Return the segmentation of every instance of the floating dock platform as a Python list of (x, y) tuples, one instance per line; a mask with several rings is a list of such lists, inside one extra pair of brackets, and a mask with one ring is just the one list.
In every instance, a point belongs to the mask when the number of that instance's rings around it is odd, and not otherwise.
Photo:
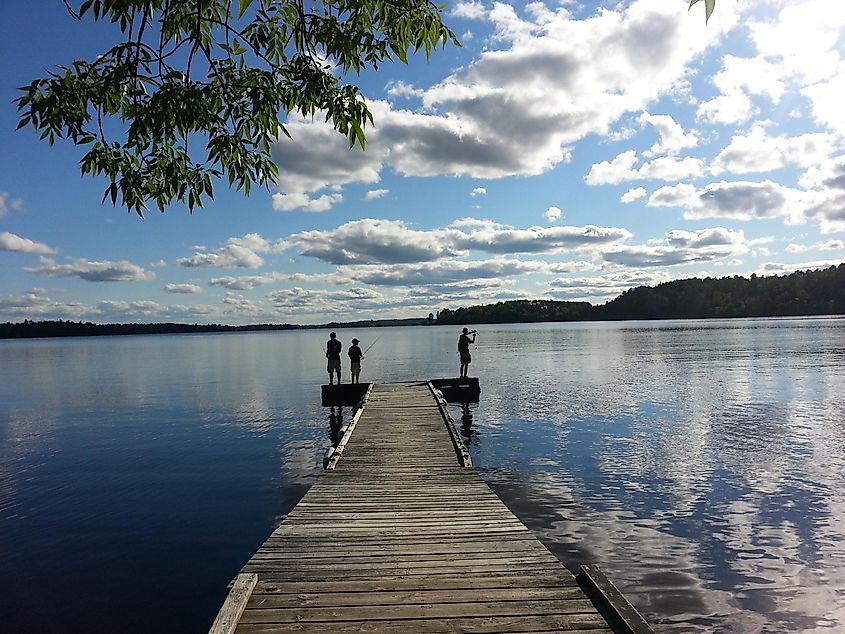
[[(432, 379), (429, 381), (442, 395), (445, 400), (450, 403), (478, 403), (481, 391), (478, 377), (465, 378)], [(321, 386), (321, 402), (323, 407), (334, 406), (353, 406), (359, 403), (371, 384), (367, 383), (354, 384), (347, 383)]]
[(451, 421), (443, 396), (431, 382), (367, 384), (356, 414), (342, 429), (338, 445), (327, 455), (326, 470), (238, 574), (211, 630), (212, 634), (287, 632), (530, 632), (565, 631), (586, 634), (652, 631), (597, 569), (586, 569), (584, 589), (597, 588), (606, 601), (591, 601), (578, 581), (498, 498), (471, 467), (471, 459)]

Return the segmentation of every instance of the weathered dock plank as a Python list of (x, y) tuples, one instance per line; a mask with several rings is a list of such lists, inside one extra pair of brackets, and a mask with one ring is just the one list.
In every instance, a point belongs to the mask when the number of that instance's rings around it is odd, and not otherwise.
[(610, 626), (572, 576), (508, 509), (472, 469), (465, 468), (470, 459), (451, 425), (444, 403), (430, 384), (420, 382), (368, 385), (364, 406), (343, 429), (337, 449), (326, 460), (327, 469), (240, 572), (258, 578), (237, 624), (237, 633), (297, 632), (523, 632), (564, 631), (590, 633), (611, 632)]

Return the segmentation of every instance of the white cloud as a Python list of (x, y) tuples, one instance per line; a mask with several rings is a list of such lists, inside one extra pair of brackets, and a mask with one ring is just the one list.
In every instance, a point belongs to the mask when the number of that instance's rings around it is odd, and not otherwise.
[(807, 196), (801, 191), (785, 187), (769, 180), (760, 182), (740, 181), (710, 183), (700, 190), (689, 184), (682, 184), (660, 188), (652, 194), (646, 206), (661, 207), (685, 207), (684, 219), (727, 218), (738, 220), (784, 217), (789, 225), (804, 222)]
[(23, 201), (20, 199), (14, 199), (6, 192), (0, 191), (0, 218), (5, 217), (9, 212), (20, 211), (23, 209)]
[(546, 253), (601, 247), (629, 239), (632, 235), (625, 229), (616, 227), (574, 226), (517, 228), (479, 219), (462, 219), (445, 228), (425, 231), (411, 229), (402, 221), (365, 219), (346, 223), (331, 231), (314, 230), (290, 235), (283, 242), (285, 248), (295, 249), (302, 255), (313, 257), (335, 264), (413, 263), (467, 255), (471, 250), (497, 254)]
[(300, 254), (320, 259), (335, 264), (410, 262), (429, 261), (444, 257), (462, 254), (462, 250), (454, 246), (454, 241), (448, 237), (449, 230), (423, 231), (411, 229), (402, 221), (366, 219), (345, 223), (333, 231), (313, 230), (292, 234), (283, 241), (285, 247), (298, 250)]
[(0, 250), (24, 253), (51, 254), (56, 252), (56, 250), (43, 243), (24, 238), (12, 233), (4, 231), (0, 233)]
[(459, 0), (453, 7), (449, 14), (456, 17), (477, 20), (484, 18), (487, 12), (483, 4), (480, 2), (473, 0)]
[(712, 122), (725, 124), (745, 121), (760, 111), (752, 102), (752, 97), (765, 96), (771, 103), (778, 103), (789, 88), (797, 86), (802, 94), (810, 100), (813, 116), (816, 121), (840, 133), (845, 133), (845, 115), (837, 105), (845, 87), (845, 68), (840, 47), (841, 35), (845, 28), (845, 8), (842, 4), (820, 0), (802, 0), (783, 6), (775, 19), (750, 19), (746, 21), (756, 54), (750, 57), (724, 56), (722, 69), (713, 79), (721, 94), (699, 106), (699, 116)]
[(625, 203), (630, 203), (635, 201), (645, 196), (646, 196), (647, 192), (645, 188), (641, 187), (631, 188), (620, 197), (620, 202)]
[(788, 274), (802, 270), (815, 270), (827, 268), (841, 264), (841, 260), (819, 260), (796, 263), (787, 263), (767, 262), (758, 267), (755, 273), (759, 275), (779, 275)]
[(179, 284), (175, 283), (169, 283), (164, 286), (164, 290), (169, 293), (176, 294), (200, 294), (204, 291), (201, 287), (195, 284), (187, 283), (183, 283)]
[(726, 172), (739, 173), (768, 172), (792, 165), (807, 167), (818, 164), (832, 153), (835, 143), (834, 135), (826, 133), (809, 133), (792, 137), (782, 136), (769, 136), (763, 125), (755, 125), (748, 134), (733, 136), (728, 146), (722, 149), (712, 162), (710, 171), (717, 175)]
[(635, 150), (629, 150), (617, 155), (611, 162), (605, 161), (593, 165), (583, 180), (589, 185), (619, 184), (636, 180), (663, 180), (670, 181), (699, 175), (703, 170), (703, 160), (691, 157), (680, 158), (673, 156), (659, 157), (644, 163), (636, 169), (637, 158)]
[(151, 264), (148, 265), (154, 268), (164, 268), (168, 265), (167, 264), (166, 260), (162, 259), (160, 259), (149, 263)]
[(343, 199), (342, 195), (337, 193), (329, 194), (324, 194), (315, 198), (311, 198), (308, 194), (300, 192), (288, 193), (277, 193), (272, 196), (273, 209), (277, 211), (288, 211), (299, 210), (316, 213), (327, 211), (334, 205), (340, 203)]
[(209, 281), (209, 285), (214, 286), (219, 286), (234, 290), (248, 290), (252, 289), (281, 280), (287, 279), (286, 276), (276, 273), (271, 272), (263, 275), (245, 276), (226, 276), (213, 278)]
[(568, 300), (589, 298), (610, 299), (631, 288), (642, 286), (654, 286), (672, 279), (670, 275), (663, 271), (635, 270), (618, 271), (590, 277), (567, 277), (555, 279), (549, 282), (547, 294), (557, 299)]
[(552, 206), (547, 209), (544, 215), (549, 222), (555, 222), (560, 219), (562, 214), (562, 210), (556, 206)]
[[(274, 158), (280, 166), (280, 188), (286, 192), (312, 192), (327, 186), (358, 182), (378, 182), (381, 169), (386, 165), (406, 176), (458, 175), (477, 178), (497, 178), (512, 175), (533, 175), (545, 172), (570, 158), (569, 146), (591, 134), (604, 134), (627, 113), (639, 112), (685, 79), (688, 65), (735, 24), (738, 7), (720, 8), (720, 18), (708, 27), (686, 16), (680, 1), (636, 0), (613, 9), (603, 8), (587, 20), (574, 20), (566, 8), (551, 10), (532, 3), (521, 16), (508, 5), (495, 4), (489, 12), (471, 9), (491, 22), (501, 46), (495, 50), (484, 50), (479, 57), (423, 92), (421, 112), (399, 109), (384, 101), (368, 101), (377, 125), (368, 130), (367, 152), (345, 149), (345, 139), (320, 119), (292, 119), (287, 126), (294, 140), (282, 139), (274, 147)], [(468, 11), (470, 4), (464, 3), (459, 11)]]
[(766, 95), (774, 102), (778, 102), (785, 90), (785, 86), (780, 69), (774, 64), (762, 56), (753, 58), (742, 58), (726, 54), (722, 61), (723, 67), (714, 77), (713, 82), (720, 91), (720, 95), (699, 105), (698, 116), (710, 122), (724, 124), (738, 123), (747, 120), (757, 112), (753, 106), (749, 95)]
[(59, 264), (50, 258), (40, 257), (40, 267), (25, 268), (24, 271), (51, 277), (77, 277), (86, 281), (99, 282), (132, 281), (148, 281), (156, 278), (155, 273), (146, 271), (141, 267), (126, 261), (92, 261), (81, 259), (77, 259), (65, 264)]
[(789, 243), (785, 249), (789, 253), (799, 253), (807, 251), (809, 247), (805, 245), (801, 245), (793, 243)]
[(666, 233), (663, 239), (650, 241), (645, 245), (622, 245), (602, 253), (605, 261), (632, 267), (670, 266), (702, 262), (708, 262), (736, 256), (748, 252), (749, 248), (742, 231), (735, 231), (720, 227), (694, 231), (674, 230)]
[(383, 198), (389, 194), (390, 190), (388, 189), (374, 189), (366, 192), (365, 197), (366, 200), (374, 200), (378, 199)]
[(654, 115), (644, 112), (638, 119), (640, 123), (652, 125), (657, 130), (660, 137), (659, 141), (643, 154), (646, 156), (674, 155), (684, 148), (695, 147), (699, 140), (696, 131), (687, 133), (670, 115)]
[(252, 232), (240, 238), (230, 238), (225, 246), (213, 252), (198, 251), (192, 256), (176, 260), (178, 264), (185, 267), (212, 268), (259, 268), (265, 260), (258, 254), (276, 250), (276, 248), (260, 235)]
[(840, 250), (845, 249), (845, 244), (842, 240), (837, 239), (833, 240), (829, 240), (824, 242), (815, 243), (814, 247), (820, 250)]
[(470, 192), (470, 196), (474, 197), (484, 195), (488, 194), (486, 188), (482, 187), (476, 187)]

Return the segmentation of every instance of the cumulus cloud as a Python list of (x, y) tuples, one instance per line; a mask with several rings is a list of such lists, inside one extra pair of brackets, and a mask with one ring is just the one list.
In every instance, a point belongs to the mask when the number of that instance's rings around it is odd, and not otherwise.
[[(483, 179), (544, 173), (569, 158), (571, 145), (591, 134), (604, 134), (627, 113), (638, 112), (685, 80), (689, 64), (736, 23), (737, 7), (720, 8), (720, 19), (708, 27), (689, 19), (679, 4), (662, 0), (635, 0), (612, 9), (603, 8), (590, 18), (576, 21), (566, 8), (549, 9), (532, 2), (521, 15), (508, 5), (496, 4), (489, 11), (471, 2), (453, 10), (489, 21), (501, 46), (481, 53), (479, 57), (421, 93), (421, 111), (397, 109), (385, 101), (368, 101), (377, 125), (369, 130), (367, 152), (345, 149), (345, 139), (319, 118), (292, 118), (287, 127), (294, 140), (283, 139), (273, 146), (274, 158), (280, 167), (280, 188), (287, 193), (317, 191), (326, 187), (354, 182), (375, 183), (385, 165), (407, 176), (459, 175)], [(663, 142), (668, 151), (679, 142), (667, 120), (653, 120), (668, 133)]]
[(411, 229), (403, 221), (365, 219), (349, 222), (331, 231), (314, 230), (292, 234), (283, 241), (284, 247), (295, 249), (303, 255), (317, 258), (333, 264), (416, 262), (428, 261), (464, 253), (453, 245), (448, 230), (422, 231)]
[(678, 230), (667, 232), (663, 239), (650, 241), (644, 245), (623, 245), (604, 252), (603, 256), (606, 261), (632, 267), (670, 266), (700, 262), (707, 262), (732, 257), (746, 253), (749, 249), (743, 231), (735, 231), (720, 227), (694, 231)]
[(544, 215), (549, 222), (555, 222), (560, 219), (562, 214), (562, 210), (556, 206), (552, 206), (547, 209)]
[(47, 290), (43, 288), (35, 288), (17, 295), (0, 295), (0, 314), (6, 319), (14, 320), (39, 318), (44, 319), (77, 319), (96, 314), (96, 309), (80, 302), (64, 302), (53, 299), (49, 296)]
[(17, 235), (12, 233), (4, 231), (0, 233), (0, 250), (24, 253), (51, 254), (56, 252), (56, 250), (43, 243), (34, 241)]
[(215, 251), (208, 252), (204, 250), (199, 250), (189, 257), (178, 259), (177, 263), (183, 267), (206, 268), (258, 268), (265, 262), (259, 254), (273, 251), (276, 247), (257, 233), (251, 233), (240, 237), (230, 238), (225, 246)]
[(456, 3), (450, 12), (450, 15), (461, 18), (478, 20), (483, 18), (487, 12), (483, 4), (475, 0), (463, 0)]
[(382, 198), (389, 194), (390, 189), (373, 189), (375, 190), (370, 190), (366, 192), (365, 197), (366, 200), (374, 200)]
[(631, 188), (620, 197), (620, 202), (625, 203), (630, 203), (635, 201), (645, 196), (646, 196), (647, 192), (645, 188), (641, 187)]
[(308, 194), (300, 192), (286, 193), (277, 193), (272, 196), (273, 209), (277, 211), (288, 211), (299, 210), (316, 213), (327, 211), (333, 206), (343, 200), (342, 195), (337, 193), (329, 194), (324, 194), (315, 198), (311, 198)]
[(275, 291), (268, 295), (276, 309), (296, 309), (300, 312), (320, 312), (347, 311), (352, 306), (360, 307), (383, 303), (385, 299), (383, 295), (377, 291), (365, 288), (352, 288), (340, 291), (316, 290), (311, 290), (298, 287)]
[(722, 69), (714, 76), (714, 83), (720, 92), (718, 96), (701, 104), (698, 113), (700, 117), (715, 123), (725, 124), (742, 122), (754, 116), (760, 109), (752, 103), (752, 98), (764, 96), (772, 103), (779, 103), (789, 86), (798, 86), (801, 93), (810, 100), (813, 117), (817, 122), (840, 133), (845, 132), (845, 114), (837, 103), (845, 89), (845, 67), (839, 46), (841, 34), (845, 28), (845, 7), (839, 3), (824, 3), (817, 0), (802, 0), (783, 7), (775, 19), (749, 19), (747, 23), (755, 54), (744, 58), (728, 54), (723, 58)]
[(594, 248), (626, 240), (631, 237), (631, 233), (624, 228), (588, 226), (534, 227), (523, 229), (477, 219), (461, 219), (449, 227), (426, 231), (411, 229), (402, 221), (365, 219), (349, 222), (331, 231), (316, 230), (292, 234), (283, 241), (284, 247), (295, 249), (302, 255), (314, 257), (333, 264), (403, 263), (428, 262), (449, 257), (466, 256), (471, 250), (497, 254), (547, 253), (586, 248)]
[(768, 180), (760, 182), (740, 181), (723, 181), (709, 184), (700, 189), (688, 184), (664, 187), (654, 191), (646, 205), (656, 207), (685, 207), (684, 219), (725, 218), (748, 221), (752, 219), (784, 217), (789, 225), (803, 222), (807, 198), (805, 193)]
[(246, 276), (226, 276), (213, 278), (209, 281), (209, 285), (214, 286), (219, 286), (233, 290), (248, 290), (252, 289), (281, 280), (286, 279), (286, 276), (277, 273), (271, 272), (262, 275)]
[(18, 198), (13, 198), (6, 192), (0, 192), (0, 219), (9, 213), (15, 211), (21, 211), (23, 208), (23, 201)]
[(710, 165), (710, 172), (717, 175), (724, 172), (741, 173), (761, 173), (775, 170), (791, 165), (809, 167), (820, 163), (832, 153), (835, 143), (835, 137), (827, 133), (810, 133), (792, 137), (782, 136), (769, 136), (763, 125), (755, 125), (749, 133), (733, 136), (729, 145), (722, 149)]
[(662, 180), (671, 181), (698, 175), (703, 171), (704, 164), (701, 159), (690, 157), (663, 156), (643, 163), (639, 168), (635, 167), (638, 161), (635, 150), (628, 150), (618, 155), (611, 161), (604, 161), (593, 165), (583, 180), (589, 185), (596, 185), (617, 184), (637, 180)]
[(482, 195), (486, 195), (487, 191), (486, 188), (482, 187), (476, 187), (471, 191), (470, 196), (474, 197)]
[(186, 283), (176, 284), (178, 283), (169, 283), (164, 286), (164, 290), (169, 293), (176, 294), (199, 294), (203, 292), (202, 288), (196, 284)]
[(36, 274), (52, 277), (77, 277), (86, 281), (99, 282), (132, 281), (148, 281), (156, 278), (155, 273), (147, 271), (141, 267), (126, 261), (91, 261), (83, 259), (77, 259), (65, 264), (59, 264), (50, 258), (40, 257), (40, 267), (27, 268), (23, 270)]
[(845, 249), (845, 244), (842, 240), (837, 239), (833, 240), (829, 240), (824, 242), (815, 243), (814, 247), (820, 250), (840, 250)]
[(659, 141), (643, 154), (647, 156), (674, 155), (684, 148), (695, 147), (699, 141), (697, 132), (685, 132), (682, 126), (669, 115), (655, 115), (645, 112), (638, 117), (639, 123), (652, 125), (659, 134)]
[(547, 294), (557, 299), (568, 300), (587, 298), (600, 298), (607, 299), (617, 296), (624, 291), (639, 286), (653, 286), (671, 280), (671, 276), (665, 272), (644, 270), (628, 270), (606, 273), (601, 275), (585, 277), (567, 277), (554, 279), (548, 283)]
[(789, 263), (767, 262), (759, 266), (755, 272), (759, 275), (778, 275), (789, 274), (798, 271), (824, 269), (841, 264), (841, 260), (818, 260), (796, 263)]
[(807, 216), (817, 219), (820, 224), (822, 233), (834, 233), (845, 231), (845, 155), (832, 158), (821, 165), (807, 171), (801, 178), (801, 185), (810, 188), (808, 195), (810, 202), (806, 212)]

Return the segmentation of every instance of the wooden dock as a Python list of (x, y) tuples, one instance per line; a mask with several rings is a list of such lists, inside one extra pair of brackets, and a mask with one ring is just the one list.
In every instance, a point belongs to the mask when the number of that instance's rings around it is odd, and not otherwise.
[(304, 632), (537, 632), (562, 630), (595, 634), (614, 631), (579, 586), (574, 576), (530, 533), (471, 468), (470, 458), (451, 423), (444, 401), (428, 382), (373, 384), (364, 397), (365, 404), (345, 427), (335, 452), (328, 457), (326, 471), (242, 569), (211, 631), (215, 633)]

